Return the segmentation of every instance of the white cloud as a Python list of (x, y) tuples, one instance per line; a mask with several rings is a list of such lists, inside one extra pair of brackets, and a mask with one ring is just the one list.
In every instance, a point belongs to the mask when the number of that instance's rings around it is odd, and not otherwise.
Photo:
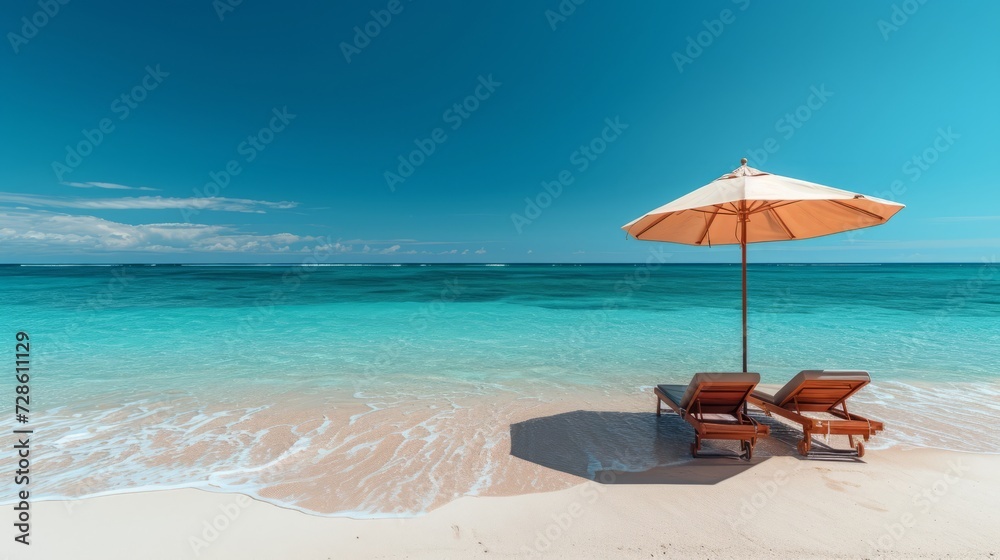
[(176, 209), (205, 210), (259, 213), (263, 213), (265, 209), (287, 209), (296, 207), (299, 203), (286, 201), (277, 202), (219, 197), (185, 198), (150, 196), (111, 198), (71, 198), (0, 192), (0, 203), (7, 203), (38, 207), (86, 209), (91, 210)]
[[(73, 253), (80, 254), (111, 252), (178, 253), (186, 252), (201, 253), (223, 252), (264, 254), (294, 252), (330, 255), (339, 254), (395, 255), (436, 254), (430, 251), (415, 249), (402, 243), (359, 246), (353, 243), (321, 237), (284, 232), (271, 234), (261, 234), (244, 231), (236, 226), (169, 222), (141, 224), (128, 224), (88, 215), (73, 215), (49, 210), (0, 207), (0, 249), (10, 254), (31, 253), (36, 255)], [(447, 255), (468, 254), (471, 249), (452, 249), (439, 252)], [(480, 248), (475, 254), (485, 254), (485, 248)]]
[(291, 245), (316, 240), (316, 238), (285, 233), (262, 235), (241, 232), (227, 226), (197, 224), (161, 223), (130, 225), (91, 216), (77, 216), (45, 211), (0, 210), (0, 221), (4, 226), (0, 231), (0, 244), (7, 249), (19, 247), (37, 252), (86, 251), (178, 252), (183, 251), (208, 252), (216, 251), (239, 252), (283, 252), (291, 249)]
[(477, 250), (476, 249), (475, 254), (484, 254), (488, 251), (485, 250), (485, 248), (481, 248)]
[(414, 239), (400, 238), (395, 239), (349, 239), (342, 242), (360, 245), (392, 244), (411, 245), (460, 245), (473, 243), (466, 241), (422, 241)]
[(129, 190), (152, 191), (161, 190), (148, 187), (132, 187), (118, 184), (102, 182), (64, 182), (61, 184), (68, 186), (78, 188), (94, 188), (114, 190)]
[[(320, 253), (328, 253), (332, 252), (339, 253), (349, 253), (353, 251), (353, 245), (346, 245), (339, 242), (335, 242), (333, 243), (329, 243), (319, 244), (308, 250)], [(303, 250), (309, 249), (304, 247)]]

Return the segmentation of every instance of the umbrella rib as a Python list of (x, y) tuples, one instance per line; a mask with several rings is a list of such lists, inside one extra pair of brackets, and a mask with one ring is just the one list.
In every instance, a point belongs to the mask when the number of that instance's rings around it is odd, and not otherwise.
[(688, 210), (696, 212), (718, 214), (716, 213), (720, 213), (726, 215), (737, 215), (737, 212), (731, 212), (725, 209), (723, 205), (716, 204), (711, 206), (716, 210), (711, 211), (703, 210), (700, 208), (691, 208), (686, 210)]
[(796, 236), (793, 234), (784, 221), (776, 211), (774, 208), (768, 208), (767, 210), (773, 215), (789, 237), (791, 239), (796, 239)]
[(651, 224), (645, 228), (637, 234), (631, 234), (637, 239), (646, 232), (653, 227), (657, 225), (666, 218), (672, 214), (670, 213), (665, 213)]
[(778, 208), (789, 205), (793, 204), (797, 201), (772, 201), (774, 202), (767, 203), (760, 207), (754, 210), (749, 213), (757, 213)]
[(721, 209), (717, 207), (715, 212), (712, 213), (711, 217), (707, 219), (706, 223), (705, 228), (701, 235), (696, 243), (697, 245), (701, 245), (707, 236), (711, 226), (718, 214)]
[(886, 221), (883, 217), (879, 215), (843, 202), (839, 200), (827, 199), (828, 201), (856, 212), (861, 213), (878, 220), (882, 222)]

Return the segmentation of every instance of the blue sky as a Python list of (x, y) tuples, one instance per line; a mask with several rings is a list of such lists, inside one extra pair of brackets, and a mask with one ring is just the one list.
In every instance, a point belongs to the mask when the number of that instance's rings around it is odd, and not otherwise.
[(642, 262), (651, 251), (667, 250), (675, 262), (738, 262), (738, 247), (694, 248), (626, 240), (619, 226), (730, 171), (746, 156), (759, 169), (903, 202), (908, 207), (884, 227), (813, 240), (751, 246), (751, 262), (977, 261), (1000, 254), (1000, 193), (992, 173), (999, 151), (1000, 37), (982, 25), (1000, 18), (1000, 4), (991, 1), (803, 2), (716, 0), (695, 3), (560, 1), (425, 2), (421, 0), (310, 2), (290, 7), (248, 2), (90, 3), (46, 0), (3, 3), (0, 87), (0, 262), (328, 262)]

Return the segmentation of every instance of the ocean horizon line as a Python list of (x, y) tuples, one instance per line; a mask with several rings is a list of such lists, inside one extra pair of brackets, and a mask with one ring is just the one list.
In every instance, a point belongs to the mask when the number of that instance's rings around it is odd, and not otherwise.
[[(0, 263), (0, 267), (118, 267), (124, 266), (147, 267), (263, 267), (271, 266), (286, 267), (358, 267), (371, 266), (375, 267), (436, 266), (500, 267), (504, 266), (649, 266), (653, 263), (639, 262), (453, 262), (411, 262), (361, 263), (355, 262), (331, 263), (273, 262), (249, 262), (164, 263), (141, 262), (103, 263), (55, 263)], [(938, 261), (870, 262), (755, 262), (747, 263), (747, 267), (772, 266), (887, 266), (901, 265), (914, 266), (967, 265), (980, 265), (984, 261)], [(654, 263), (658, 266), (740, 266), (740, 262), (708, 262), (686, 261)]]

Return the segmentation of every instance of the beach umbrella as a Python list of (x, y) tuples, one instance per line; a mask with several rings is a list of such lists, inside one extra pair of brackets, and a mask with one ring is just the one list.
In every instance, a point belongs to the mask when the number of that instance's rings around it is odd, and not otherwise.
[(905, 206), (898, 203), (761, 171), (748, 166), (745, 157), (739, 168), (694, 191), (652, 211), (623, 226), (628, 235), (640, 240), (659, 241), (701, 246), (740, 244), (742, 253), (743, 371), (747, 370), (747, 243), (813, 238), (883, 224)]

